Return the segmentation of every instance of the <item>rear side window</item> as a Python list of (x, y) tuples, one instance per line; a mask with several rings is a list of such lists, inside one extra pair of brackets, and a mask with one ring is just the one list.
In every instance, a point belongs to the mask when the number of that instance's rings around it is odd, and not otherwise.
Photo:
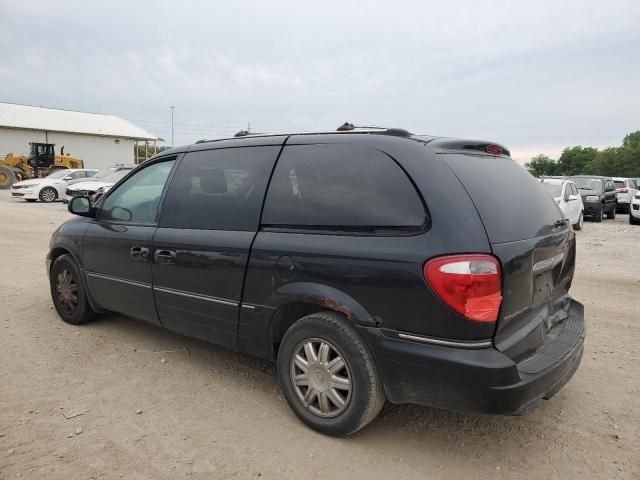
[(168, 188), (160, 218), (160, 227), (172, 228), (253, 231), (257, 230), (262, 202), (270, 173), (280, 148), (279, 146), (218, 149), (187, 153), (178, 167)]
[(383, 227), (419, 227), (425, 224), (425, 209), (413, 185), (404, 172), (392, 158), (380, 151), (365, 146), (337, 144), (318, 144), (285, 147), (277, 165), (266, 197), (262, 223), (271, 226), (326, 228), (337, 227), (341, 229)]

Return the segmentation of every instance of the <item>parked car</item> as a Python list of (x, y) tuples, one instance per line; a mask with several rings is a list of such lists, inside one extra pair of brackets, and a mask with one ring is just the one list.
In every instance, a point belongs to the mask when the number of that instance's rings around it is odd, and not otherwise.
[(559, 178), (543, 177), (541, 182), (546, 191), (550, 194), (564, 215), (569, 221), (575, 230), (581, 230), (583, 226), (584, 207), (581, 196), (575, 183), (571, 180), (567, 178)]
[(402, 129), (351, 129), (343, 132), (253, 136), (206, 142), (170, 150), (138, 166), (93, 205), (86, 197), (73, 197), (68, 210), (77, 215), (53, 233), (47, 261), (53, 304), (63, 320), (74, 325), (87, 322), (103, 311), (115, 311), (177, 332), (274, 361), (286, 400), (302, 422), (325, 434), (348, 435), (375, 419), (385, 400), (488, 413), (520, 414), (543, 398), (549, 398), (567, 383), (580, 364), (585, 332), (583, 306), (568, 295), (575, 267), (576, 244), (573, 229), (533, 176), (511, 159), (507, 148), (488, 142), (413, 135)]
[(614, 219), (616, 215), (617, 199), (614, 183), (612, 177), (592, 176), (581, 175), (569, 177), (576, 185), (582, 197), (584, 208), (584, 215), (592, 217), (594, 222), (601, 222), (604, 214), (609, 219)]
[(635, 179), (618, 177), (613, 177), (617, 200), (617, 211), (628, 213), (631, 201), (634, 196), (638, 191), (638, 186)]
[(29, 202), (34, 202), (38, 200), (47, 203), (57, 200), (63, 197), (67, 186), (84, 181), (94, 176), (98, 170), (82, 169), (60, 169), (43, 178), (34, 178), (14, 183), (11, 188), (11, 192), (13, 197), (21, 198)]
[(105, 174), (104, 175), (96, 176), (92, 180), (78, 183), (66, 189), (65, 194), (64, 202), (67, 203), (75, 196), (81, 196), (92, 197), (98, 192), (102, 193), (116, 183), (130, 172), (133, 168), (133, 166), (119, 166), (117, 167), (111, 167), (100, 172)]
[(636, 192), (633, 198), (631, 199), (631, 203), (629, 213), (629, 223), (633, 225), (640, 225), (640, 192)]

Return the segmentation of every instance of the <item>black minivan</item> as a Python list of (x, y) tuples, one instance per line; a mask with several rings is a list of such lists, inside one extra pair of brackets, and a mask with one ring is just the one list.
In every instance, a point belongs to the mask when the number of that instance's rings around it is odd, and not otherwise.
[(205, 142), (169, 150), (139, 166), (93, 204), (87, 197), (74, 197), (68, 209), (77, 216), (54, 231), (47, 260), (53, 303), (62, 319), (78, 325), (105, 311), (119, 312), (167, 329), (276, 362), (279, 379), (289, 405), (307, 425), (329, 435), (349, 435), (374, 419), (386, 401), (499, 414), (521, 414), (539, 400), (552, 397), (572, 376), (581, 361), (585, 331), (583, 306), (568, 295), (574, 272), (576, 248), (574, 234), (555, 203), (527, 171), (511, 159), (507, 148), (488, 142), (412, 135), (403, 129), (349, 129), (340, 132), (253, 136)]

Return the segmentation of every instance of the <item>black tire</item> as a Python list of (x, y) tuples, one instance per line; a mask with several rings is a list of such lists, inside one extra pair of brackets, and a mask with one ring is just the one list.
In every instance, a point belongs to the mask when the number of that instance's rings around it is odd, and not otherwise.
[(615, 219), (616, 215), (616, 207), (614, 204), (607, 213), (607, 219)]
[(58, 195), (57, 190), (51, 187), (45, 187), (40, 191), (39, 196), (40, 201), (44, 202), (45, 203), (49, 203), (53, 202), (58, 199)]
[(600, 206), (600, 207), (594, 210), (593, 221), (597, 223), (598, 223), (602, 222), (603, 216), (603, 206)]
[(573, 225), (574, 230), (578, 231), (583, 229), (583, 212), (581, 212), (577, 223)]
[(34, 199), (26, 199), (25, 198), (26, 202), (32, 203), (37, 201)]
[[(385, 402), (383, 386), (372, 355), (368, 348), (352, 326), (340, 315), (334, 312), (318, 312), (302, 318), (293, 324), (286, 332), (279, 348), (277, 364), (280, 382), (286, 399), (294, 412), (308, 426), (324, 434), (335, 436), (346, 436), (358, 431), (369, 423), (377, 416)], [(310, 410), (313, 406), (306, 407), (296, 392), (305, 387), (295, 387), (292, 377), (296, 369), (292, 364), (294, 356), (307, 341), (327, 342), (344, 360), (346, 366), (344, 371), (350, 380), (350, 390), (342, 411), (334, 416), (328, 417), (317, 414)], [(320, 382), (329, 382), (333, 375), (322, 377), (309, 373), (309, 377), (320, 378)], [(317, 357), (321, 358), (319, 348)], [(339, 408), (333, 402), (332, 407)]]
[[(59, 257), (55, 260), (51, 268), (50, 275), (50, 289), (53, 302), (56, 309), (59, 315), (65, 322), (76, 325), (88, 322), (96, 318), (97, 314), (94, 312), (89, 304), (83, 282), (78, 268), (75, 262), (71, 256), (67, 254)], [(73, 295), (65, 295), (65, 294), (75, 291), (76, 302), (72, 302)], [(67, 300), (63, 299), (66, 296)], [(65, 290), (65, 283), (67, 287)]]
[(630, 212), (629, 215), (629, 223), (632, 225), (640, 225), (640, 219), (636, 219)]
[(15, 177), (12, 169), (4, 165), (0, 165), (0, 189), (9, 188), (14, 182)]

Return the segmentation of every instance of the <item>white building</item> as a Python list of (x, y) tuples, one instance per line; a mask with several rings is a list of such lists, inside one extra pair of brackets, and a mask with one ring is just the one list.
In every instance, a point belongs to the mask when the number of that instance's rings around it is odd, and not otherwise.
[(154, 145), (159, 138), (126, 120), (116, 116), (63, 110), (6, 103), (0, 103), (0, 157), (10, 153), (17, 155), (28, 155), (30, 151), (30, 142), (47, 143), (55, 143), (55, 153), (60, 154), (63, 146), (64, 153), (83, 160), (85, 168), (100, 169), (117, 163), (130, 164), (135, 163), (134, 146), (140, 142), (150, 142)]

